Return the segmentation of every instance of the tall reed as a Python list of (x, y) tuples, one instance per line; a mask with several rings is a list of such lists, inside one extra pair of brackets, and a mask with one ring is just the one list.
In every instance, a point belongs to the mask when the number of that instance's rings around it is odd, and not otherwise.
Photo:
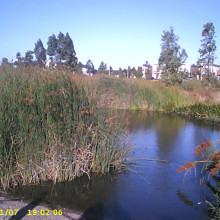
[(70, 180), (85, 173), (89, 176), (91, 172), (108, 172), (112, 169), (119, 169), (123, 166), (128, 149), (121, 142), (120, 136), (123, 130), (122, 126), (113, 122), (106, 112), (102, 109), (97, 109), (97, 101), (95, 95), (87, 92), (81, 78), (75, 77), (71, 74), (47, 70), (41, 70), (36, 68), (18, 69), (9, 68), (0, 70), (0, 177), (1, 185), (5, 190), (9, 187), (13, 187), (24, 184), (37, 183), (48, 180), (56, 181)]

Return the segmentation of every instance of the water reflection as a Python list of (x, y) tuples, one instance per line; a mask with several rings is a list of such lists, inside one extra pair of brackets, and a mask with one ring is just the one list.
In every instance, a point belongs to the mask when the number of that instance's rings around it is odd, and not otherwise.
[[(214, 127), (202, 122), (196, 122), (170, 114), (164, 114), (150, 112), (120, 111), (112, 113), (119, 115), (119, 122), (128, 121), (128, 129), (131, 136), (130, 141), (136, 146), (135, 154), (129, 155), (138, 161), (130, 167), (137, 172), (128, 171), (123, 173), (99, 176), (92, 176), (89, 182), (87, 175), (72, 182), (59, 183), (54, 186), (48, 183), (38, 186), (32, 186), (21, 188), (13, 194), (19, 197), (24, 197), (31, 200), (36, 199), (40, 199), (54, 207), (59, 206), (84, 212), (82, 219), (170, 219), (208, 219), (207, 212), (207, 204), (203, 201), (211, 199), (211, 195), (207, 187), (200, 185), (201, 167), (197, 166), (196, 177), (193, 171), (184, 177), (184, 173), (177, 173), (178, 167), (189, 161), (193, 161), (197, 159), (193, 154), (194, 148), (199, 144), (208, 139), (214, 140), (218, 139), (218, 130)], [(159, 158), (164, 160), (168, 160), (168, 164), (155, 161), (144, 160), (144, 159)]]
[(168, 117), (163, 117), (158, 120), (155, 127), (157, 137), (157, 141), (160, 153), (160, 155), (166, 155), (170, 153), (173, 149), (175, 146), (178, 147), (175, 145), (175, 141), (178, 137), (179, 132), (183, 125), (184, 126), (185, 125), (185, 121), (179, 118), (171, 116), (166, 116)]
[(83, 211), (88, 210), (107, 200), (111, 195), (114, 195), (117, 178), (117, 174), (107, 174), (102, 176), (92, 175), (90, 181), (86, 175), (80, 178), (76, 178), (74, 181), (70, 181), (58, 183), (54, 185), (49, 182), (39, 185), (25, 186), (12, 192), (14, 196), (19, 197), (23, 197), (28, 200), (32, 200), (44, 202), (50, 205), (50, 207), (55, 207), (59, 206), (74, 210)]
[(185, 203), (183, 204), (190, 206), (194, 206), (194, 202), (188, 199), (188, 196), (184, 193), (179, 190), (176, 191), (178, 192), (176, 192), (179, 199)]

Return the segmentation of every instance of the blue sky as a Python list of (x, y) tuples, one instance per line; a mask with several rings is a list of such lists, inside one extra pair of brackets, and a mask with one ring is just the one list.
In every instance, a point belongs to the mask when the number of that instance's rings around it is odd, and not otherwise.
[(64, 33), (68, 32), (73, 40), (78, 60), (85, 64), (90, 58), (97, 68), (102, 60), (115, 69), (120, 67), (124, 68), (128, 66), (134, 67), (141, 66), (147, 59), (150, 64), (157, 63), (161, 49), (161, 36), (164, 30), (169, 30), (171, 26), (174, 28), (174, 33), (179, 36), (179, 43), (182, 48), (185, 48), (188, 55), (187, 63), (191, 64), (196, 62), (199, 56), (198, 50), (201, 44), (201, 34), (204, 24), (208, 22), (213, 22), (215, 27), (216, 34), (217, 56), (215, 63), (220, 64), (220, 1), (217, 0), (120, 0), (42, 0), (0, 0), (0, 61), (4, 56), (10, 60), (15, 58), (19, 50), (23, 56), (27, 50), (33, 50), (36, 42), (40, 37), (46, 49), (48, 37), (53, 34), (57, 36), (60, 31)]

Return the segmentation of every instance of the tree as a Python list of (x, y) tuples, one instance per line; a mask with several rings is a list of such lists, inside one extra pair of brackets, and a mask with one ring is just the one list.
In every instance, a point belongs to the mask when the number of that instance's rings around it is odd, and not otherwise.
[(57, 38), (53, 35), (49, 38), (48, 45), (48, 55), (50, 55), (50, 57), (51, 61), (55, 60), (59, 65), (59, 66), (63, 66), (67, 68), (67, 69), (76, 70), (78, 59), (77, 61), (76, 53), (74, 49), (74, 47), (73, 42), (68, 33), (67, 32), (65, 36), (62, 32), (60, 32)]
[(102, 61), (100, 64), (99, 68), (98, 69), (98, 73), (106, 73), (107, 68), (107, 64)]
[(122, 70), (122, 68), (119, 68), (119, 77), (126, 77), (126, 74), (127, 70)]
[(28, 50), (25, 54), (24, 61), (24, 63), (26, 67), (30, 65), (33, 65), (34, 64), (33, 57), (34, 52), (29, 50), (29, 52)]
[(8, 58), (4, 57), (3, 56), (1, 63), (1, 65), (0, 65), (3, 70), (7, 70), (8, 67), (12, 67), (14, 65), (10, 62), (9, 62)]
[(161, 51), (159, 59), (159, 64), (160, 68), (164, 71), (162, 72), (168, 74), (168, 78), (170, 75), (178, 72), (178, 68), (186, 61), (187, 57), (188, 57), (186, 52), (183, 48), (181, 52), (181, 48), (177, 43), (179, 39), (178, 36), (175, 35), (172, 27), (171, 26), (170, 31), (163, 31), (161, 49)]
[(65, 46), (63, 45), (65, 45), (64, 40), (65, 42), (65, 36), (61, 31), (58, 35), (57, 40), (57, 44), (56, 53), (57, 51), (56, 58), (56, 62), (60, 64), (61, 64), (64, 59), (65, 53), (65, 49), (64, 51)]
[(145, 77), (147, 80), (151, 80), (152, 76), (152, 67), (147, 60), (143, 66), (146, 67), (145, 70), (144, 75), (145, 73)]
[(109, 68), (108, 74), (110, 75), (114, 75), (113, 67), (111, 65)]
[(193, 77), (197, 77), (198, 74), (199, 78), (201, 78), (201, 67), (198, 63), (196, 64), (192, 64), (191, 69), (191, 76)]
[(125, 67), (123, 70), (123, 72), (125, 77), (129, 77), (127, 75), (128, 71)]
[(46, 49), (45, 49), (41, 40), (40, 38), (35, 45), (34, 51), (36, 58), (37, 65), (40, 67), (45, 67), (46, 61)]
[(3, 56), (1, 64), (2, 66), (5, 65), (3, 66), (10, 65), (9, 60), (8, 62), (8, 58), (4, 57)]
[(52, 35), (48, 38), (47, 46), (48, 44), (47, 50), (47, 54), (49, 55), (51, 62), (52, 63), (53, 63), (57, 54), (57, 51), (58, 41), (55, 35), (54, 34)]
[(126, 77), (129, 78), (131, 77), (131, 68), (132, 67), (128, 66), (127, 73), (126, 72)]
[(17, 61), (14, 62), (14, 65), (21, 67), (23, 65), (24, 57), (23, 59), (20, 52), (17, 52), (16, 57)]
[(138, 78), (142, 78), (143, 76), (142, 67), (138, 67), (138, 68), (135, 73), (135, 76)]
[(64, 55), (65, 65), (71, 69), (72, 70), (76, 70), (76, 67), (78, 59), (77, 60), (75, 49), (74, 51), (74, 46), (73, 42), (68, 33), (66, 33), (66, 36), (64, 38), (64, 49), (63, 47), (64, 53), (63, 53)]
[(210, 76), (210, 65), (213, 65), (215, 58), (216, 44), (214, 38), (215, 40), (215, 28), (212, 22), (209, 22), (203, 26), (202, 34), (201, 47), (199, 50), (200, 57), (198, 62), (204, 67), (208, 67), (207, 69), (208, 75), (208, 79)]
[(75, 70), (76, 74), (82, 75), (83, 74), (82, 67), (83, 69), (83, 64), (80, 62), (79, 61), (76, 67), (76, 72)]
[(133, 68), (129, 70), (129, 76), (135, 77), (134, 76), (137, 78), (142, 78), (143, 74), (142, 72), (142, 68), (140, 67), (138, 67), (137, 71), (135, 67), (133, 67)]
[(93, 62), (89, 59), (86, 64), (87, 69), (87, 73), (92, 74), (94, 71), (94, 66)]
[(17, 52), (16, 57), (17, 61), (20, 62), (22, 61), (21, 53), (19, 52)]

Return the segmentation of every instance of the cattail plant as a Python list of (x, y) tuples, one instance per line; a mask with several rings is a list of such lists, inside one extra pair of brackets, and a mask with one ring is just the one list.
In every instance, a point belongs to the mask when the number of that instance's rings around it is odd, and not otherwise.
[[(180, 172), (185, 171), (186, 173), (192, 169), (190, 168), (196, 168), (196, 164), (201, 163), (203, 164), (203, 175), (203, 179), (205, 179), (207, 173), (211, 175), (208, 176), (207, 182), (207, 186), (209, 186), (213, 195), (214, 199), (216, 200), (214, 204), (211, 202), (206, 200), (205, 202), (209, 205), (209, 208), (211, 212), (211, 216), (215, 219), (219, 219), (220, 217), (220, 192), (219, 188), (220, 184), (219, 178), (220, 170), (220, 154), (219, 150), (217, 147), (212, 145), (219, 143), (219, 140), (216, 141), (208, 141), (204, 142), (196, 147), (194, 153), (195, 156), (201, 155), (201, 159), (193, 162), (188, 162), (184, 165), (179, 167), (177, 171)], [(216, 184), (213, 186), (211, 185), (211, 181), (208, 181), (210, 177), (211, 176), (212, 180), (214, 180)]]
[(21, 185), (34, 184), (49, 180), (56, 182), (67, 180), (71, 180), (78, 176), (85, 174), (89, 177), (91, 172), (100, 173), (109, 172), (114, 169), (118, 170), (124, 165), (129, 148), (120, 140), (125, 128), (122, 124), (113, 122), (105, 109), (98, 108), (95, 88), (87, 88), (83, 78), (71, 75), (65, 72), (57, 71), (44, 70), (32, 67), (20, 69), (14, 68), (0, 69), (0, 167), (0, 184), (5, 190), (10, 187), (14, 187)]

